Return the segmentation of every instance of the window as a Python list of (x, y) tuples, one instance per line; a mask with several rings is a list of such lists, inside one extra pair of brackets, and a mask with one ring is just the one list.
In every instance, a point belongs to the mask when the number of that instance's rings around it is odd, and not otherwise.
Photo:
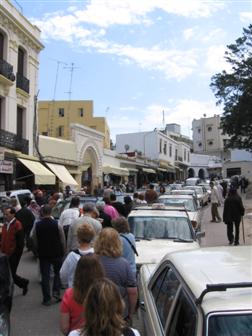
[(198, 132), (199, 133), (201, 133), (201, 129), (199, 127)]
[(25, 57), (25, 53), (23, 49), (22, 48), (18, 48), (18, 70), (17, 72), (22, 76), (24, 76), (24, 67)]
[(172, 145), (170, 143), (169, 150), (169, 156), (172, 157)]
[(201, 147), (202, 145), (201, 141), (199, 144), (198, 142), (198, 146)]
[(186, 161), (186, 149), (184, 149), (184, 161)]
[(183, 335), (190, 336), (194, 336), (196, 335), (196, 331), (197, 317), (196, 310), (189, 298), (183, 289), (182, 289), (179, 294), (178, 300), (176, 302), (176, 306), (172, 317), (171, 318), (171, 324), (169, 329), (167, 333), (167, 335), (172, 336)]
[(210, 140), (208, 143), (210, 146), (213, 145), (213, 141)]
[(190, 159), (190, 152), (188, 150), (187, 156), (187, 160), (189, 163)]
[(212, 127), (210, 126), (206, 129), (210, 132), (212, 131)]
[(60, 117), (64, 117), (64, 108), (59, 108), (58, 112), (59, 116)]
[(178, 151), (179, 150), (175, 149), (175, 161), (179, 160), (178, 159)]
[(162, 153), (162, 139), (160, 139), (159, 148), (159, 153)]
[(93, 129), (96, 130), (96, 126), (92, 125), (94, 126), (91, 126), (89, 127)]
[(151, 290), (155, 303), (159, 316), (162, 326), (165, 327), (169, 312), (171, 307), (174, 300), (180, 284), (174, 272), (170, 267), (166, 267), (158, 277), (153, 286)]
[(167, 154), (167, 142), (165, 142), (164, 145), (164, 154)]
[(58, 129), (58, 136), (61, 137), (64, 135), (64, 126), (59, 126)]
[(4, 59), (4, 34), (0, 32), (0, 59)]
[(48, 132), (42, 132), (43, 137), (44, 136), (48, 136)]
[(17, 129), (16, 133), (18, 138), (23, 138), (24, 136), (23, 132), (24, 132), (23, 128), (23, 124), (24, 112), (23, 108), (18, 106), (17, 109)]
[(84, 115), (84, 109), (83, 108), (79, 108), (78, 111), (80, 117), (83, 117)]

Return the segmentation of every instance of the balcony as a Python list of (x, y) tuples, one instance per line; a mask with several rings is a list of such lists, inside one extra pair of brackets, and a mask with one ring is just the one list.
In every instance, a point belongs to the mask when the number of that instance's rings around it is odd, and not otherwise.
[(28, 149), (29, 141), (25, 139), (21, 138), (14, 134), (7, 131), (3, 130), (0, 129), (0, 146), (3, 147), (14, 150), (19, 151), (25, 154), (28, 154)]
[(4, 60), (2, 59), (0, 59), (0, 75), (2, 75), (5, 79), (6, 83), (8, 83), (9, 82), (11, 86), (13, 84), (11, 83), (15, 81), (15, 76), (13, 72), (13, 66)]
[(16, 87), (24, 91), (29, 94), (29, 80), (21, 74), (17, 72), (17, 74)]

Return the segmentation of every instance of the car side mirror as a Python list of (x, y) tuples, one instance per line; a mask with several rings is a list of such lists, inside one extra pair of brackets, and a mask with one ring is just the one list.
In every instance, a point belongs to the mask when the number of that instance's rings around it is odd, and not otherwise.
[(201, 239), (199, 238), (205, 237), (205, 232), (198, 231), (197, 233), (196, 231), (196, 239)]

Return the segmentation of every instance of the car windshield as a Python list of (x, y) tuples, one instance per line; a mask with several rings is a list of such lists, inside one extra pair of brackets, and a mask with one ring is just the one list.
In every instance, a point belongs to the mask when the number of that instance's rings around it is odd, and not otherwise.
[(217, 335), (220, 336), (225, 336), (248, 335), (252, 335), (252, 314), (239, 314), (235, 315), (234, 314), (230, 315), (211, 315), (208, 321), (208, 336), (213, 336)]
[(166, 205), (177, 206), (185, 206), (186, 210), (191, 212), (192, 211), (197, 211), (195, 204), (192, 199), (185, 199), (167, 198), (160, 198), (158, 201)]
[(193, 239), (191, 231), (189, 225), (189, 219), (182, 217), (160, 217), (156, 216), (140, 217), (142, 216), (137, 217), (128, 217), (129, 222), (131, 231), (135, 236), (136, 238), (141, 239), (176, 239), (174, 238), (189, 240)]

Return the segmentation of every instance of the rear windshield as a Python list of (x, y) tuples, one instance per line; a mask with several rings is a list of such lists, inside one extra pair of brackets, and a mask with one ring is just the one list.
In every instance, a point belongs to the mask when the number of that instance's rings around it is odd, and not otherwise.
[(243, 336), (252, 335), (252, 314), (242, 314), (232, 315), (228, 314), (230, 315), (211, 315), (208, 321), (208, 331), (207, 335), (210, 336), (239, 336), (237, 335)]
[(135, 236), (136, 238), (143, 239), (176, 239), (174, 238), (189, 240), (193, 239), (189, 221), (187, 218), (179, 217), (142, 217), (128, 217), (128, 221), (130, 226), (131, 231)]
[(161, 198), (157, 201), (166, 205), (177, 206), (185, 206), (186, 210), (192, 212), (197, 211), (196, 205), (195, 204), (193, 200), (194, 199), (185, 199), (167, 198)]

